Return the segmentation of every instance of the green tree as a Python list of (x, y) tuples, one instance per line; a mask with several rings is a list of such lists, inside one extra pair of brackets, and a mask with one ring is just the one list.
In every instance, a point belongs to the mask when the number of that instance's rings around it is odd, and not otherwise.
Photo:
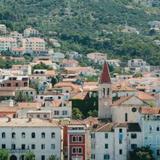
[(40, 64), (37, 64), (33, 66), (33, 70), (38, 69), (44, 69), (49, 70), (53, 69), (49, 66), (41, 62)]
[(25, 160), (35, 160), (35, 156), (33, 152), (29, 151), (27, 152), (26, 152), (24, 156), (25, 158)]
[(98, 116), (98, 111), (96, 110), (92, 110), (94, 111), (90, 110), (88, 113), (89, 116), (96, 117)]
[(9, 156), (9, 154), (8, 150), (4, 149), (0, 149), (0, 160), (8, 160)]
[(77, 108), (73, 108), (72, 113), (72, 118), (75, 119), (82, 119), (83, 115), (81, 111)]
[(33, 98), (31, 96), (27, 95), (22, 91), (18, 91), (16, 94), (15, 100), (19, 102), (29, 102), (33, 101)]
[(48, 160), (58, 160), (58, 158), (54, 155), (50, 155), (52, 156), (49, 156)]
[(149, 148), (151, 147), (140, 147), (142, 148), (137, 148), (130, 152), (130, 160), (154, 160), (153, 155), (153, 153), (151, 149)]

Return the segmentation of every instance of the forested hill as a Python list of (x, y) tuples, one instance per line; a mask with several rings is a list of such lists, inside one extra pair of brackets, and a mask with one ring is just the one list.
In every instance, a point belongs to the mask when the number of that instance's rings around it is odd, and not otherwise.
[[(160, 36), (159, 33), (151, 34), (149, 32), (149, 27), (148, 22), (153, 21), (160, 20), (160, 16), (159, 1), (154, 0), (154, 3), (149, 6), (145, 2), (146, 0), (123, 0), (0, 0), (0, 22), (5, 24), (12, 30), (16, 30), (21, 31), (28, 26), (31, 26), (40, 30), (43, 36), (48, 37), (54, 37), (59, 39), (62, 43), (62, 50), (74, 50), (85, 54), (91, 51), (100, 51), (108, 53), (110, 57), (119, 57), (123, 59), (127, 59), (131, 57), (142, 57), (152, 64), (156, 65), (160, 65), (160, 46), (155, 45), (154, 40), (160, 40)], [(133, 27), (141, 34), (131, 33), (125, 33), (120, 31), (127, 26)]]

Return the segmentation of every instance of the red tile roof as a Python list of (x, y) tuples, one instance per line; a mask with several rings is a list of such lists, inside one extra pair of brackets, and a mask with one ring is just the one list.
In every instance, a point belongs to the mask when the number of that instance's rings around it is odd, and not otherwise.
[(102, 73), (100, 79), (100, 84), (107, 83), (111, 83), (110, 75), (109, 71), (109, 67), (107, 63), (105, 62), (104, 64)]

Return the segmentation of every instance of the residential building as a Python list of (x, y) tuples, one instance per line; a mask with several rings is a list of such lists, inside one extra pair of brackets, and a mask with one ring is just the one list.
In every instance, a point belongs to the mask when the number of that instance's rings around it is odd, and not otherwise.
[(64, 160), (85, 160), (87, 159), (86, 155), (87, 151), (86, 144), (87, 144), (86, 133), (86, 125), (84, 124), (75, 124), (73, 123), (71, 124), (66, 125), (68, 126), (64, 126)]
[(27, 76), (5, 76), (1, 79), (0, 80), (0, 86), (3, 87), (29, 87), (29, 77)]
[(25, 29), (23, 35), (24, 33), (24, 37), (30, 37), (30, 36), (34, 37), (35, 35), (35, 37), (39, 35), (39, 31), (31, 27)]
[(45, 51), (45, 43), (44, 39), (33, 37), (29, 38), (26, 38), (22, 39), (22, 47), (27, 51), (29, 51), (32, 52), (30, 51), (37, 52)]
[(7, 29), (6, 25), (2, 24), (0, 24), (0, 34), (6, 34), (7, 33)]
[(87, 54), (87, 58), (95, 63), (102, 64), (107, 60), (107, 54), (103, 53), (102, 53), (94, 52), (96, 53), (91, 53)]
[(21, 119), (13, 118), (15, 119), (7, 118), (1, 118), (0, 121), (0, 148), (6, 149), (9, 151), (9, 155), (11, 160), (24, 160), (24, 156), (26, 152), (30, 151), (34, 153), (35, 155), (35, 160), (46, 160), (50, 157), (48, 156), (54, 155), (58, 158), (63, 160), (62, 152), (63, 150), (63, 130), (61, 126), (59, 126), (57, 122), (48, 120), (34, 119), (28, 118), (30, 119)]
[(15, 38), (7, 37), (0, 37), (0, 51), (12, 50), (10, 49), (17, 47), (17, 40)]

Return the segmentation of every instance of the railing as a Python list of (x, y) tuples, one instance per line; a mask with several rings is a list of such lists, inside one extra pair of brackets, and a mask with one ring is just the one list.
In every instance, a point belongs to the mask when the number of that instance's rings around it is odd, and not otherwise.
[(29, 149), (8, 149), (8, 150), (11, 154), (16, 153), (22, 153), (20, 154), (25, 153), (28, 151), (29, 151)]

